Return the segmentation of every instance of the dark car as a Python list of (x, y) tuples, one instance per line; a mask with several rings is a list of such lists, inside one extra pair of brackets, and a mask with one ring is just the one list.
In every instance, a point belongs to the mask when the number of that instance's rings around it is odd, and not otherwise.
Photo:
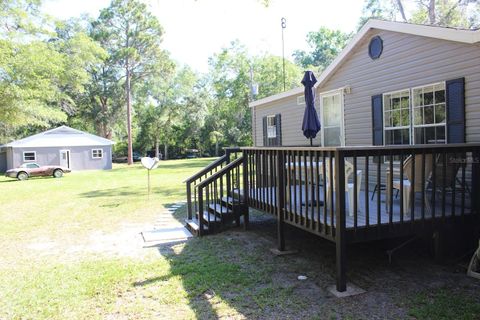
[(61, 178), (64, 174), (72, 171), (67, 168), (59, 166), (40, 166), (39, 164), (31, 162), (32, 163), (23, 163), (20, 167), (8, 170), (5, 174), (6, 177), (15, 178), (19, 180), (25, 180), (30, 177), (45, 176), (52, 176), (56, 178)]
[[(128, 161), (128, 157), (126, 156), (113, 156), (112, 159), (113, 162), (118, 163), (127, 163)], [(138, 162), (141, 161), (142, 156), (138, 152), (134, 152), (133, 151), (132, 156), (134, 162)]]

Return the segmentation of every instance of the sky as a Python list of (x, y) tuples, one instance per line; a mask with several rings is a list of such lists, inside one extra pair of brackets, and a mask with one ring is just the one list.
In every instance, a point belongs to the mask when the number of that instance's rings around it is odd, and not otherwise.
[[(291, 53), (297, 49), (307, 50), (306, 36), (308, 32), (318, 30), (322, 26), (347, 32), (355, 32), (364, 1), (360, 0), (270, 0), (269, 7), (263, 7), (261, 0), (147, 0), (151, 10), (157, 17), (164, 29), (163, 47), (170, 52), (173, 59), (180, 63), (189, 65), (198, 72), (208, 72), (208, 58), (237, 39), (246, 46), (252, 55), (267, 53), (282, 56), (282, 38), (281, 17), (286, 18), (286, 27), (284, 31), (285, 57), (292, 60)], [(96, 18), (101, 9), (108, 6), (110, 0), (45, 0), (43, 7), (44, 12), (61, 19), (76, 17), (84, 12)]]

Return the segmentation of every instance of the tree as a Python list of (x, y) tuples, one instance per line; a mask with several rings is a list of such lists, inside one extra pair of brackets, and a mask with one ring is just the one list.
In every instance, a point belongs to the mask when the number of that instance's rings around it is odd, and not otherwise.
[(307, 42), (311, 50), (307, 52), (300, 50), (296, 50), (293, 54), (296, 63), (305, 68), (313, 68), (320, 72), (328, 66), (336, 57), (345, 46), (351, 37), (351, 35), (338, 30), (332, 30), (322, 26), (318, 32), (309, 32), (307, 35)]
[(174, 144), (179, 136), (182, 136), (182, 132), (188, 132), (195, 133), (194, 126), (203, 126), (204, 107), (201, 99), (202, 95), (196, 87), (197, 81), (197, 75), (188, 67), (184, 67), (177, 70), (177, 72), (166, 78), (158, 78), (152, 83), (148, 84), (147, 88), (149, 92), (149, 100), (148, 107), (140, 113), (140, 127), (139, 140), (144, 149), (150, 149), (153, 145), (157, 158), (159, 155), (159, 147), (162, 143), (164, 147), (163, 153), (165, 159), (169, 157), (169, 145)]
[(127, 118), (128, 150), (128, 164), (133, 164), (132, 151), (132, 89), (135, 83), (156, 76), (161, 76), (162, 70), (162, 60), (165, 60), (166, 55), (160, 48), (161, 38), (163, 31), (157, 19), (148, 9), (146, 5), (136, 0), (113, 0), (109, 7), (101, 11), (100, 16), (94, 24), (94, 28), (98, 28), (99, 32), (105, 36), (107, 46), (107, 50), (116, 63), (117, 67), (122, 70), (122, 74), (124, 81), (125, 99)]
[[(80, 94), (84, 89), (84, 85), (88, 78), (84, 68), (96, 59), (96, 54), (101, 50), (84, 34), (77, 33), (71, 37), (60, 38), (60, 33), (51, 31), (55, 25), (45, 25), (46, 21), (39, 13), (38, 8), (39, 1), (2, 1), (2, 8), (8, 12), (0, 14), (0, 21), (6, 30), (0, 42), (0, 127), (3, 138), (11, 137), (16, 133), (33, 133), (38, 130), (47, 128), (54, 124), (65, 123), (67, 119), (67, 114), (72, 114), (75, 110), (74, 96)], [(43, 30), (49, 28), (49, 33)]]
[(395, 21), (401, 21), (422, 24), (468, 28), (477, 28), (480, 24), (479, 15), (480, 17), (480, 5), (477, 0), (415, 0), (416, 6), (411, 12), (406, 12), (405, 0), (366, 0), (364, 6), (362, 16), (359, 23), (359, 29), (369, 18), (374, 18)]
[[(248, 145), (252, 144), (251, 129), (251, 111), (248, 106), (251, 96), (251, 82), (259, 83), (259, 95), (255, 98), (260, 98), (270, 95), (279, 93), (283, 91), (282, 59), (271, 55), (265, 55), (253, 57), (248, 55), (246, 48), (236, 40), (228, 48), (224, 48), (209, 59), (210, 69), (208, 81), (212, 91), (212, 103), (209, 107), (208, 115), (205, 121), (203, 136), (205, 141), (210, 141), (217, 151), (222, 143), (231, 146)], [(300, 86), (302, 75), (301, 69), (287, 60), (286, 65), (286, 83), (288, 89)], [(221, 133), (222, 139), (217, 139), (220, 135), (216, 134), (212, 137), (211, 132)], [(251, 71), (253, 71), (253, 79), (251, 79)]]

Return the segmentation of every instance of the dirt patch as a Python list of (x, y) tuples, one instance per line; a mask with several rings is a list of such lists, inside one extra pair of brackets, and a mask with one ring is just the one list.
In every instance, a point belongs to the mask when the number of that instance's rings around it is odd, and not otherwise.
[(181, 227), (178, 221), (173, 218), (171, 210), (165, 210), (160, 211), (156, 221), (148, 224), (130, 223), (125, 223), (120, 225), (117, 231), (111, 233), (100, 231), (95, 231), (90, 233), (86, 236), (81, 238), (74, 235), (65, 235), (61, 240), (57, 240), (44, 237), (31, 240), (23, 244), (19, 243), (18, 246), (24, 247), (25, 254), (41, 257), (45, 257), (54, 256), (69, 261), (78, 259), (79, 260), (83, 259), (85, 254), (98, 255), (113, 257), (143, 258), (157, 252), (155, 249), (149, 249), (151, 243), (145, 243), (141, 233), (147, 231), (155, 230), (159, 228), (177, 227)]
[[(222, 253), (222, 258), (240, 264), (244, 270), (253, 272), (262, 269), (263, 277), (251, 292), (252, 301), (249, 308), (238, 307), (239, 311), (253, 319), (296, 319), (303, 318), (336, 319), (352, 318), (357, 319), (413, 319), (411, 312), (414, 298), (421, 293), (439, 290), (457, 292), (480, 304), (480, 281), (467, 277), (464, 269), (457, 264), (440, 265), (434, 262), (425, 243), (415, 242), (401, 250), (394, 256), (393, 263), (389, 263), (386, 251), (396, 245), (395, 241), (374, 242), (348, 246), (347, 279), (367, 292), (347, 298), (336, 298), (326, 289), (335, 283), (335, 245), (330, 242), (292, 227), (286, 227), (286, 244), (289, 249), (299, 250), (297, 254), (282, 256), (274, 256), (269, 249), (276, 247), (276, 221), (267, 215), (255, 214), (251, 216), (251, 229), (246, 232), (241, 229), (232, 229), (220, 234), (211, 236), (232, 245), (232, 250)], [(268, 296), (287, 294), (285, 306), (270, 306)], [(308, 280), (298, 281), (298, 275), (306, 275)]]

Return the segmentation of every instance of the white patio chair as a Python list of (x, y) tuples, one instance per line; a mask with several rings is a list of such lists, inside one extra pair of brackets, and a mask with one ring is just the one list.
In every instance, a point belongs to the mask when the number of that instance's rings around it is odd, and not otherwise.
[[(349, 162), (345, 160), (345, 191), (347, 194), (349, 204), (348, 209), (349, 216), (353, 216), (354, 198), (354, 188), (353, 177), (350, 179), (354, 171), (354, 166)], [(327, 205), (331, 207), (330, 197), (331, 192), (330, 183), (330, 162), (326, 160), (326, 177), (325, 177), (327, 192), (327, 197), (326, 201)], [(357, 180), (357, 210), (360, 210), (360, 191), (362, 179), (362, 170), (356, 170)], [(333, 184), (333, 190), (335, 191), (335, 180), (336, 175), (335, 170), (332, 172)], [(335, 163), (332, 162), (334, 167)], [(351, 180), (352, 182), (348, 182)]]

